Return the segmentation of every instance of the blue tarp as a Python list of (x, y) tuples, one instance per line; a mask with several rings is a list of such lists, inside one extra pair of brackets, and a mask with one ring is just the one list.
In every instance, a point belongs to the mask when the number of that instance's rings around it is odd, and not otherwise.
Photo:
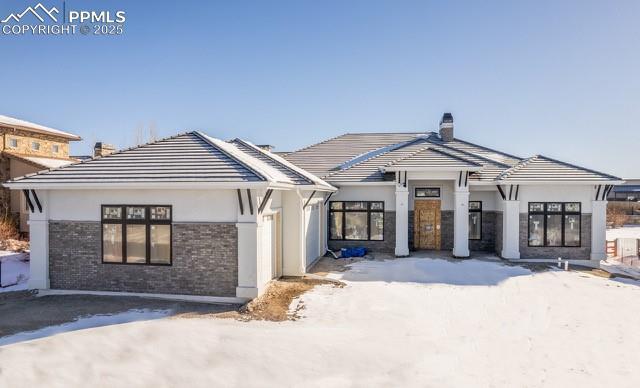
[(342, 258), (355, 257), (361, 257), (365, 256), (367, 252), (366, 248), (362, 247), (354, 247), (352, 248), (342, 248), (341, 251), (341, 256)]

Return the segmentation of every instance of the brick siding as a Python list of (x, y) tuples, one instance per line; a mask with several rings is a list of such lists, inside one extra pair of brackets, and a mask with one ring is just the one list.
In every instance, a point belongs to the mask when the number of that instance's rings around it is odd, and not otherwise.
[(519, 221), (520, 251), (520, 257), (523, 259), (554, 259), (560, 257), (564, 259), (580, 259), (589, 260), (591, 251), (591, 214), (581, 214), (581, 247), (528, 247), (528, 213), (520, 213)]
[(49, 225), (50, 263), (50, 283), (52, 289), (66, 289), (200, 295), (219, 296), (235, 296), (235, 289), (237, 285), (237, 251), (238, 239), (236, 224), (217, 224), (209, 223), (177, 224), (172, 225), (173, 257), (172, 266), (159, 266), (112, 264), (102, 264), (101, 259), (101, 224), (97, 222), (51, 221)]

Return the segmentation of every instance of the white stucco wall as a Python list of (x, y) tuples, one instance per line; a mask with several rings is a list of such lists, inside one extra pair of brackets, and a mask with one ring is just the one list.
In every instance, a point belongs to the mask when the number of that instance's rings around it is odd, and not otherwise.
[(341, 186), (337, 192), (331, 197), (330, 201), (384, 201), (385, 211), (395, 211), (395, 186), (391, 185), (367, 185), (365, 186)]
[[(440, 189), (441, 210), (453, 210), (454, 206), (453, 199), (454, 181), (450, 180), (410, 180), (408, 185), (410, 202), (409, 200), (409, 209), (410, 211), (414, 210), (415, 192), (415, 188), (426, 187), (439, 187)], [(437, 199), (439, 198), (418, 198), (418, 200), (423, 199)]]
[[(237, 194), (235, 190), (50, 190), (50, 220), (90, 221), (101, 221), (101, 205), (116, 204), (173, 205), (173, 222), (236, 222), (238, 218), (238, 205)], [(245, 213), (249, 210), (245, 199)], [(254, 210), (258, 205), (254, 202)]]
[(528, 202), (581, 202), (581, 209), (582, 213), (592, 213), (593, 185), (521, 185), (519, 191), (520, 213), (528, 213)]
[(473, 185), (470, 189), (469, 201), (482, 201), (482, 211), (494, 211), (501, 210), (497, 201), (497, 190), (491, 191), (474, 191)]

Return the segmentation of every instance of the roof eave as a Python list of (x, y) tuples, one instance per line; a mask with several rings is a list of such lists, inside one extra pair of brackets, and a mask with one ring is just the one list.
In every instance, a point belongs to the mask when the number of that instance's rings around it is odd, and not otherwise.
[(45, 130), (26, 126), (14, 125), (0, 123), (0, 126), (7, 128), (10, 128), (18, 130), (29, 131), (47, 135), (55, 137), (59, 137), (64, 138), (70, 140), (79, 141), (83, 139), (78, 135), (73, 134), (69, 133), (55, 133)]
[(30, 189), (46, 190), (83, 189), (227, 189), (250, 188), (270, 188), (293, 189), (294, 185), (262, 181), (246, 182), (112, 182), (78, 183), (68, 182), (56, 183), (15, 181), (17, 182), (5, 182), (0, 185), (13, 190)]
[(602, 184), (615, 185), (619, 185), (624, 183), (624, 181), (618, 180), (609, 180), (604, 179), (600, 180), (497, 180), (492, 183), (497, 185), (504, 184), (521, 184), (554, 185), (560, 184), (565, 185), (595, 185)]
[(413, 167), (391, 166), (386, 167), (380, 167), (380, 171), (385, 172), (408, 171), (475, 171), (473, 172), (482, 170), (482, 166), (446, 167)]

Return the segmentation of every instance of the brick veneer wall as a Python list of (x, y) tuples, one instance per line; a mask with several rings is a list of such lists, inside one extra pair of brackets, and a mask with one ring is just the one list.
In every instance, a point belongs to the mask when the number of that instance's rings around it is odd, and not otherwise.
[(589, 260), (591, 251), (591, 214), (582, 214), (581, 219), (581, 247), (528, 247), (528, 213), (520, 213), (519, 221), (520, 251), (520, 257), (523, 259), (554, 259), (560, 257), (564, 259), (582, 259)]
[(176, 224), (172, 225), (173, 257), (172, 266), (158, 266), (115, 264), (102, 264), (101, 259), (101, 226), (100, 222), (50, 221), (49, 227), (50, 261), (50, 283), (52, 289), (67, 289), (113, 291), (220, 296), (235, 296), (235, 289), (237, 285), (237, 253), (238, 239), (236, 224), (214, 224), (210, 223)]
[(499, 211), (495, 213), (495, 252), (500, 256), (502, 252), (503, 246), (503, 213)]
[(482, 211), (482, 227), (481, 240), (469, 240), (469, 249), (472, 251), (477, 251), (494, 252), (496, 248), (496, 211)]
[(384, 211), (384, 222), (383, 241), (357, 241), (329, 240), (328, 245), (331, 250), (338, 250), (347, 247), (363, 247), (372, 252), (395, 253), (395, 211)]
[(441, 250), (452, 250), (454, 241), (454, 210), (447, 210), (445, 211), (441, 211)]

